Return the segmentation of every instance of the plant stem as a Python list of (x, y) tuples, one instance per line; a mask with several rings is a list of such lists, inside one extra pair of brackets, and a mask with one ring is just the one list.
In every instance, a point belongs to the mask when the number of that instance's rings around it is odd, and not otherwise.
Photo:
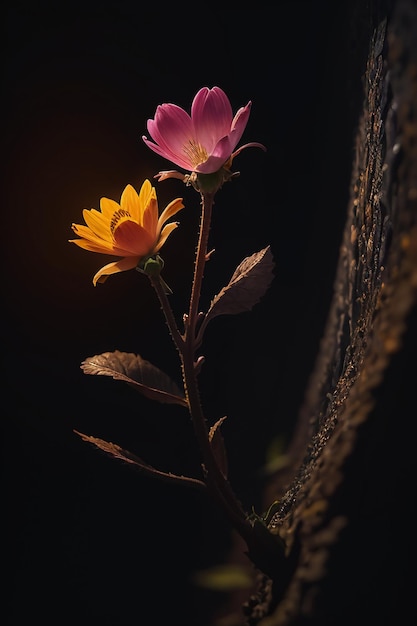
[(151, 281), (158, 295), (172, 337), (180, 355), (182, 366), (184, 386), (190, 414), (192, 419), (195, 433), (202, 457), (206, 483), (211, 493), (228, 517), (233, 526), (249, 545), (253, 540), (252, 527), (249, 522), (246, 514), (231, 488), (230, 484), (222, 472), (215, 458), (209, 437), (209, 433), (201, 404), (197, 378), (195, 354), (197, 348), (196, 339), (196, 328), (203, 276), (206, 262), (208, 242), (214, 198), (214, 193), (201, 193), (202, 210), (193, 281), (188, 314), (186, 320), (184, 336), (179, 333), (168, 299), (161, 283), (159, 277), (152, 277)]
[(187, 398), (196, 436), (202, 455), (208, 483), (228, 515), (236, 529), (245, 535), (250, 527), (245, 513), (233, 492), (229, 483), (221, 471), (215, 458), (209, 438), (209, 434), (200, 399), (195, 364), (196, 338), (195, 330), (198, 317), (198, 312), (202, 283), (207, 256), (208, 242), (214, 198), (214, 193), (201, 193), (202, 210), (199, 236), (187, 324), (185, 332), (185, 345), (182, 354), (183, 376)]
[(202, 193), (201, 196), (202, 211), (198, 245), (197, 248), (193, 282), (188, 315), (188, 324), (186, 330), (186, 340), (191, 341), (194, 345), (195, 330), (198, 314), (198, 310), (207, 252), (208, 239), (210, 230), (212, 210), (214, 202), (214, 193)]
[(179, 331), (167, 296), (164, 288), (163, 287), (159, 276), (149, 276), (151, 283), (155, 290), (160, 301), (163, 312), (173, 340), (181, 356), (182, 355), (185, 343), (185, 342)]
[(235, 528), (245, 537), (250, 530), (250, 526), (247, 520), (247, 516), (232, 490), (230, 485), (217, 464), (210, 442), (208, 429), (201, 405), (195, 368), (192, 342), (188, 343), (182, 357), (183, 375), (190, 415), (192, 419), (195, 433), (203, 459), (207, 485), (216, 499), (224, 510)]

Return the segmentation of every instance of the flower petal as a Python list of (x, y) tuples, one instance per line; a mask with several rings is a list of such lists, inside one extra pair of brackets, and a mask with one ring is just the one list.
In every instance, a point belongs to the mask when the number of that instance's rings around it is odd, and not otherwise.
[(102, 213), (110, 220), (115, 212), (117, 212), (120, 208), (120, 204), (115, 201), (111, 199), (104, 197), (103, 196), (100, 200), (100, 208)]
[(236, 114), (233, 120), (231, 127), (231, 139), (233, 147), (232, 151), (234, 148), (240, 140), (245, 129), (247, 125), (251, 110), (252, 103), (248, 102), (246, 106), (241, 108)]
[(98, 245), (105, 247), (112, 247), (112, 242), (110, 238), (104, 239), (96, 235), (88, 226), (76, 224), (72, 224), (72, 230), (79, 236)]
[(139, 200), (139, 195), (132, 185), (128, 184), (125, 188), (122, 193), (120, 202), (120, 206), (122, 210), (127, 212), (134, 222), (141, 223), (142, 212)]
[(151, 197), (156, 198), (156, 192), (154, 187), (152, 187), (151, 182), (147, 178), (142, 185), (141, 189), (139, 193), (139, 203), (142, 209), (142, 213), (150, 201)]
[[(70, 243), (74, 243), (79, 247), (89, 251), (94, 252), (105, 254), (113, 254), (112, 250), (108, 249), (106, 246), (96, 243), (94, 243), (85, 239), (75, 239), (73, 240), (69, 240)], [(119, 256), (119, 254), (116, 255)]]
[(179, 211), (184, 208), (184, 205), (181, 198), (177, 198), (168, 204), (164, 210), (159, 218), (157, 226), (157, 230), (158, 234), (161, 231), (162, 227), (167, 220), (174, 215)]
[(148, 198), (147, 202), (142, 218), (142, 225), (145, 230), (152, 236), (152, 239), (156, 239), (157, 235), (158, 213), (159, 214), (157, 198), (156, 197), (155, 190), (153, 189), (152, 197)]
[(188, 145), (190, 141), (194, 141), (193, 130), (193, 125), (190, 116), (181, 108), (173, 104), (158, 105), (154, 120), (148, 120), (147, 125), (148, 132), (157, 145), (150, 142), (144, 137), (143, 138), (146, 144), (152, 149), (159, 154), (181, 166), (188, 165), (188, 160), (186, 156), (183, 152), (184, 145)]
[(231, 155), (233, 150), (230, 138), (230, 135), (229, 135), (222, 138), (217, 144), (214, 149), (212, 153), (206, 161), (197, 166), (195, 171), (207, 174), (217, 172), (224, 164), (228, 160)]
[(191, 117), (197, 142), (203, 146), (210, 155), (217, 143), (221, 138), (230, 133), (231, 129), (233, 114), (230, 102), (224, 91), (217, 87), (212, 88), (214, 89), (203, 88), (198, 92), (193, 101), (191, 112)]
[(98, 237), (102, 239), (107, 241), (111, 241), (110, 226), (109, 219), (100, 212), (94, 209), (90, 210), (84, 209), (83, 212), (83, 217), (87, 225), (94, 234)]
[(127, 252), (123, 250), (111, 245), (110, 243), (104, 241), (97, 238), (95, 240), (83, 238), (84, 239), (78, 239), (70, 240), (68, 241), (75, 244), (79, 247), (89, 251), (99, 253), (116, 256), (124, 256)]
[(137, 256), (142, 257), (152, 252), (152, 249), (156, 238), (149, 233), (140, 225), (130, 219), (122, 218), (113, 232), (114, 241), (117, 246), (124, 251), (123, 256)]
[(166, 241), (169, 235), (178, 227), (178, 223), (174, 222), (167, 224), (162, 230), (161, 234), (157, 243), (153, 250), (153, 253), (157, 253), (159, 251)]
[(110, 275), (135, 268), (140, 258), (132, 257), (120, 259), (119, 261), (113, 262), (104, 266), (97, 272), (93, 278), (93, 283), (95, 287), (98, 282), (103, 283), (109, 275)]

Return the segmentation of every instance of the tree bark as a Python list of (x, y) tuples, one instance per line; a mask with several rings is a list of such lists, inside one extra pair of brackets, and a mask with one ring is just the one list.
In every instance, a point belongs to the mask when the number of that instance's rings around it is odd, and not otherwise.
[(325, 332), (288, 453), (291, 463), (273, 477), (265, 491), (265, 505), (280, 498), (280, 508), (269, 524), (287, 542), (288, 568), (271, 588), (265, 578), (247, 607), (248, 623), (273, 626), (375, 623), (411, 625), (417, 617), (410, 570), (415, 559), (416, 456), (413, 436), (416, 413), (417, 281), (417, 4), (409, 0), (398, 0), (373, 32), (365, 74), (363, 108), (358, 127), (351, 180), (350, 198), (331, 306)]

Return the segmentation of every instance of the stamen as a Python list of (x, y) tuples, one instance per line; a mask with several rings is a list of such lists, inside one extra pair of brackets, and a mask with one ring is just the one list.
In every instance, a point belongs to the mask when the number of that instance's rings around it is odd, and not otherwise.
[(208, 154), (205, 148), (198, 143), (193, 140), (189, 140), (188, 145), (184, 145), (183, 150), (189, 159), (192, 165), (196, 166), (206, 161), (208, 157)]
[(114, 231), (120, 220), (124, 217), (131, 217), (130, 213), (126, 210), (121, 208), (114, 213), (110, 223), (110, 228), (112, 236), (114, 232)]

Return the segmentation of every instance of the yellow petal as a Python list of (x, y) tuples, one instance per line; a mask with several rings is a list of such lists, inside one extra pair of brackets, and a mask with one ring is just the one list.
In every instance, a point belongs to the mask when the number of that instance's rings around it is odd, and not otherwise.
[(110, 224), (108, 218), (98, 211), (93, 209), (94, 210), (88, 210), (84, 209), (83, 212), (83, 217), (88, 227), (100, 238), (108, 241), (112, 240), (110, 229)]
[(126, 256), (125, 251), (114, 245), (113, 241), (106, 241), (96, 236), (87, 226), (76, 224), (72, 224), (72, 228), (76, 235), (82, 238), (80, 239), (68, 240), (84, 249), (94, 252), (114, 255), (117, 256)]
[(147, 205), (149, 201), (151, 196), (156, 197), (155, 187), (153, 187), (147, 178), (143, 183), (141, 189), (139, 193), (139, 201), (143, 211)]
[(129, 213), (129, 214), (134, 221), (140, 224), (141, 220), (142, 211), (140, 205), (139, 195), (138, 194), (132, 185), (128, 184), (122, 193), (120, 204), (121, 208)]
[(110, 220), (115, 212), (116, 212), (120, 209), (120, 205), (115, 201), (111, 199), (104, 197), (100, 199), (100, 208), (103, 214), (106, 217)]
[(69, 240), (70, 243), (74, 243), (79, 247), (86, 250), (99, 253), (106, 254), (112, 254), (108, 249), (101, 245), (95, 244), (85, 239), (75, 239), (73, 240)]
[(94, 233), (88, 226), (77, 224), (72, 224), (72, 229), (77, 235), (86, 239), (94, 242), (98, 244), (104, 244), (109, 243), (103, 240)]
[(84, 239), (75, 239), (73, 240), (69, 240), (69, 242), (74, 243), (79, 247), (89, 251), (108, 255), (117, 256), (124, 256), (127, 252), (114, 246), (112, 247), (105, 242), (101, 242), (97, 243)]
[(129, 257), (127, 258), (123, 258), (116, 262), (111, 263), (104, 266), (97, 272), (93, 278), (93, 283), (95, 287), (98, 282), (102, 283), (106, 280), (107, 276), (124, 271), (132, 269), (138, 264), (139, 258), (137, 257)]
[(157, 232), (158, 218), (158, 205), (156, 197), (150, 197), (149, 201), (147, 205), (144, 210), (141, 222), (142, 225), (145, 229), (151, 236), (154, 241), (157, 237), (158, 231)]
[(179, 211), (184, 208), (183, 200), (182, 198), (178, 198), (169, 203), (166, 207), (159, 218), (157, 228), (158, 233), (165, 222)]
[(157, 253), (161, 248), (164, 244), (166, 240), (173, 230), (174, 230), (178, 227), (178, 223), (172, 222), (164, 227), (162, 231), (159, 239), (156, 246), (154, 247), (153, 252), (153, 253)]
[(76, 224), (72, 224), (72, 228), (75, 233), (79, 236), (99, 246), (111, 249), (113, 246), (112, 241), (103, 239), (104, 238), (99, 237), (87, 226)]

